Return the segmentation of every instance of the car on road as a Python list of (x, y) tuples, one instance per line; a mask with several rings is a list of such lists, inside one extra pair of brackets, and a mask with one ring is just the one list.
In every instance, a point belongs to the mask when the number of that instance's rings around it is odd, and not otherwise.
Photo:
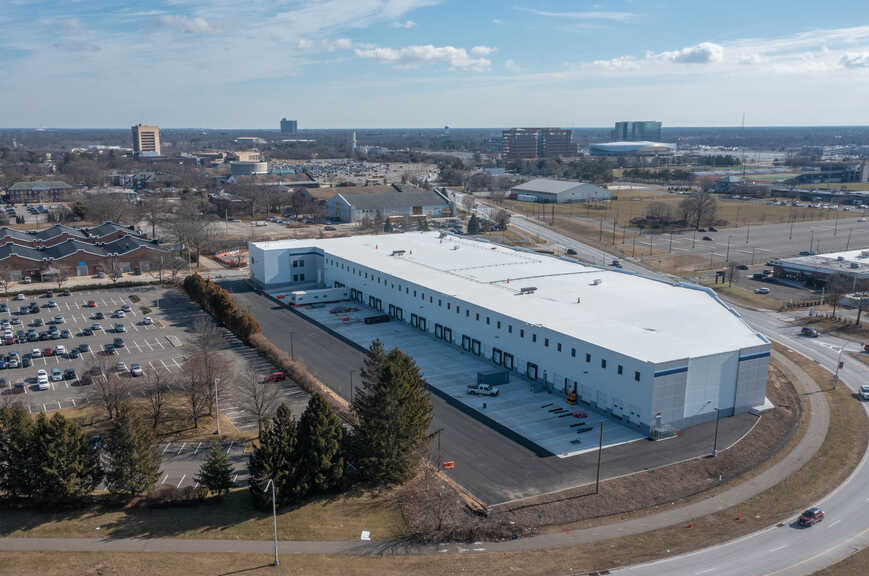
[(62, 381), (63, 379), (63, 375), (60, 369), (58, 368), (52, 368), (50, 377), (51, 381)]
[(576, 250), (572, 248), (568, 248), (566, 251), (566, 254), (569, 255), (573, 256), (577, 255), (577, 251)]
[(748, 270), (749, 268), (749, 266), (744, 264), (741, 264), (737, 266), (737, 269), (742, 270)]
[(151, 317), (149, 316), (145, 316), (142, 321), (142, 324), (145, 325), (152, 325), (153, 323), (153, 321)]
[(62, 377), (66, 380), (74, 380), (78, 377), (74, 368), (67, 368), (64, 372)]
[(825, 515), (822, 509), (818, 506), (813, 506), (802, 513), (797, 521), (801, 527), (810, 527), (824, 519)]
[(861, 386), (858, 393), (861, 400), (865, 401), (869, 401), (869, 385), (861, 385)]
[(801, 331), (801, 335), (812, 338), (817, 338), (820, 334), (816, 329), (809, 327), (803, 327)]
[(131, 376), (136, 377), (142, 376), (144, 373), (142, 368), (141, 365), (136, 363), (137, 364), (132, 364), (130, 368), (130, 372)]
[(618, 268), (622, 268), (622, 265), (619, 259), (614, 259), (610, 262), (610, 266)]
[(765, 287), (761, 287), (759, 288), (755, 288), (754, 291), (755, 294), (768, 294), (770, 293), (770, 289)]
[(711, 237), (707, 236), (703, 236), (702, 239), (702, 240), (707, 241), (712, 241), (713, 239)]
[(486, 383), (480, 383), (468, 385), (467, 390), (467, 394), (471, 395), (490, 396), (497, 396), (499, 393), (499, 389), (496, 387)]
[(18, 293), (14, 298), (14, 300), (18, 301), (22, 301), (25, 300), (25, 295), (22, 293)]

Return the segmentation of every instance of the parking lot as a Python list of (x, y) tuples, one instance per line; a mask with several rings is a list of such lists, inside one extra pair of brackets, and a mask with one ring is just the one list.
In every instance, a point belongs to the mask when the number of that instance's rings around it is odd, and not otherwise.
[[(7, 400), (20, 403), (33, 413), (76, 407), (96, 400), (96, 387), (82, 384), (83, 373), (99, 358), (122, 377), (144, 385), (149, 373), (159, 373), (171, 391), (181, 392), (173, 377), (182, 373), (194, 323), (201, 318), (211, 321), (210, 317), (178, 290), (158, 287), (138, 287), (71, 292), (67, 297), (57, 290), (51, 297), (44, 294), (16, 300), (14, 295), (0, 299), (0, 323), (9, 322), (9, 329), (15, 336), (16, 343), (0, 345), (0, 376), (5, 382), (1, 392)], [(275, 367), (224, 329), (227, 352), (232, 355), (232, 365), (243, 370), (245, 363), (252, 363), (263, 375), (272, 372)], [(236, 390), (227, 389), (221, 399), (221, 412), (242, 432), (256, 427), (255, 419), (239, 407)], [(288, 381), (284, 387), (293, 410), (300, 413), (307, 401), (307, 396)], [(19, 368), (2, 368), (12, 354), (16, 355)], [(37, 382), (37, 372), (44, 369), (49, 378), (41, 387)], [(21, 313), (20, 307), (38, 304), (37, 313)], [(42, 331), (44, 339), (26, 340), (29, 329), (38, 336)], [(130, 310), (121, 317), (112, 317), (125, 306)], [(60, 379), (52, 378), (52, 370), (59, 370)], [(75, 370), (75, 377), (65, 375), (69, 369)], [(49, 334), (52, 327), (56, 329), (54, 339)], [(62, 330), (68, 331), (68, 337), (60, 337)], [(19, 342), (18, 337), (23, 331), (25, 339)], [(60, 345), (66, 352), (57, 354)], [(62, 323), (54, 320), (62, 315)], [(1, 312), (4, 303), (8, 311)]]

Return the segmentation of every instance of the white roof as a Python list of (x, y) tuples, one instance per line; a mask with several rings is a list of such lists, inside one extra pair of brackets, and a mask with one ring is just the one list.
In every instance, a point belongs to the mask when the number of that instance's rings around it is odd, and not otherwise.
[(548, 193), (555, 194), (562, 193), (585, 184), (584, 182), (562, 180), (546, 179), (535, 179), (515, 186), (514, 185), (513, 190), (522, 192), (526, 191), (531, 192)]
[(775, 261), (776, 265), (791, 269), (832, 274), (837, 273), (864, 278), (869, 277), (869, 249), (862, 249), (780, 259)]
[[(267, 251), (319, 247), (328, 253), (412, 282), (424, 287), (533, 325), (539, 325), (593, 344), (645, 361), (658, 363), (763, 345), (767, 342), (712, 294), (702, 289), (674, 285), (624, 272), (587, 266), (563, 259), (454, 236), (439, 237), (438, 232), (413, 233), (321, 239), (284, 240), (254, 243), (256, 247)], [(534, 294), (519, 295), (522, 287), (536, 287)], [(403, 255), (392, 256), (393, 250), (405, 250)]]

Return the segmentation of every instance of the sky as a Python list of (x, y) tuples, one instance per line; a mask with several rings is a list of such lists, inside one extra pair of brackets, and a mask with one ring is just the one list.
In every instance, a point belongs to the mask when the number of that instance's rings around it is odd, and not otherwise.
[(134, 3), (117, 0), (0, 0), (0, 127), (123, 128), (140, 121), (168, 128), (277, 128), (282, 117), (298, 120), (300, 129), (351, 128), (563, 126), (580, 127), (610, 126), (616, 120), (662, 120), (666, 126), (719, 126), (750, 125), (869, 125), (869, 3), (865, 0), (617, 0), (607, 1), (565, 0), (140, 0)]

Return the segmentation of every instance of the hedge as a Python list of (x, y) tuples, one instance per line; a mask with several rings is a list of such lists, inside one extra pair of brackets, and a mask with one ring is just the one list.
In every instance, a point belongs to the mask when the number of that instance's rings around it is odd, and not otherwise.
[(209, 280), (204, 279), (198, 274), (193, 274), (185, 278), (183, 286), (188, 296), (245, 342), (249, 342), (251, 335), (261, 332), (261, 328), (257, 320), (245, 310), (237, 306), (231, 296), (226, 290)]

